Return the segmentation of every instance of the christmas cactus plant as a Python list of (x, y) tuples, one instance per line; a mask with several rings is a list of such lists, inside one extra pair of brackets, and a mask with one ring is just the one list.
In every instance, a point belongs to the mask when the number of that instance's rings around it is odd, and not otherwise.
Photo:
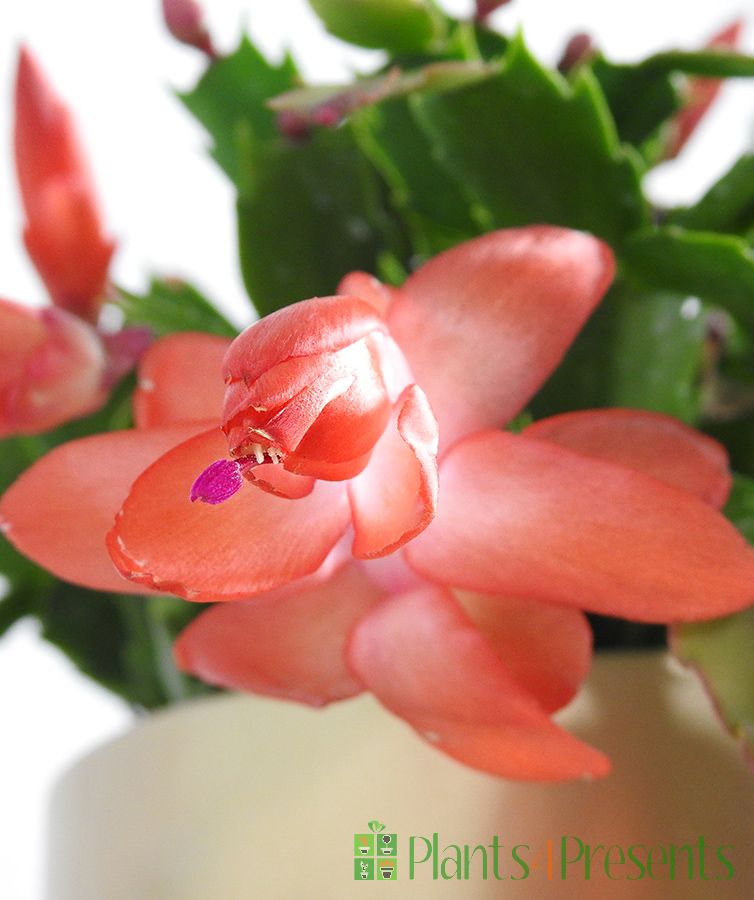
[(593, 648), (661, 646), (668, 629), (673, 653), (699, 670), (726, 724), (750, 754), (754, 721), (754, 343), (754, 157), (745, 154), (692, 206), (661, 209), (649, 199), (645, 180), (654, 167), (680, 154), (727, 77), (754, 77), (754, 58), (738, 51), (743, 23), (732, 23), (701, 48), (669, 49), (632, 64), (612, 62), (586, 35), (576, 34), (553, 69), (535, 58), (523, 33), (503, 33), (491, 25), (498, 3), (471, 3), (468, 19), (453, 18), (431, 0), (310, 0), (327, 31), (344, 41), (383, 52), (373, 71), (342, 84), (306, 84), (291, 56), (272, 62), (244, 34), (233, 51), (222, 51), (194, 0), (163, 0), (164, 21), (174, 37), (204, 56), (202, 76), (177, 99), (200, 123), (236, 198), (238, 258), (251, 305), (241, 334), (192, 284), (156, 277), (145, 293), (114, 282), (109, 273), (113, 251), (72, 114), (28, 48), (19, 55), (15, 100), (15, 152), (26, 248), (47, 289), (50, 305), (36, 311), (14, 300), (0, 303), (1, 571), (8, 583), (0, 607), (0, 631), (27, 615), (89, 675), (143, 709), (216, 688), (241, 689), (321, 706), (368, 690), (434, 746), (469, 766), (507, 777), (549, 781), (607, 774), (610, 761), (552, 721), (586, 678)]

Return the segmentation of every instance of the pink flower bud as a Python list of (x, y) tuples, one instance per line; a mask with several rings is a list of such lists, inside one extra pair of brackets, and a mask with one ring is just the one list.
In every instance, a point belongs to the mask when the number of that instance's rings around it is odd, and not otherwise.
[(162, 0), (163, 16), (168, 29), (175, 39), (180, 42), (199, 49), (212, 59), (218, 58), (208, 31), (204, 23), (204, 16), (203, 11), (196, 0)]
[(557, 67), (562, 74), (567, 74), (572, 71), (575, 67), (589, 57), (594, 52), (594, 46), (591, 37), (585, 33), (576, 33), (571, 37), (567, 43)]
[(106, 288), (108, 267), (114, 250), (114, 242), (105, 236), (88, 165), (80, 145), (71, 114), (52, 88), (36, 60), (27, 49), (22, 48), (18, 64), (15, 101), (15, 153), (18, 182), (26, 218), (24, 240), (30, 256), (55, 304), (90, 322), (96, 322)]
[(482, 21), (498, 8), (507, 4), (511, 0), (476, 0), (476, 16), (477, 20)]

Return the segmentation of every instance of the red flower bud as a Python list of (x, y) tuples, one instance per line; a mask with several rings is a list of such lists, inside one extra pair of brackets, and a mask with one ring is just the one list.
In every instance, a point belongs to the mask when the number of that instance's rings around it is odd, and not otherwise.
[(24, 240), (30, 256), (55, 304), (93, 323), (97, 319), (106, 285), (108, 268), (115, 243), (105, 236), (88, 165), (81, 148), (70, 112), (54, 91), (35, 59), (26, 49), (22, 47), (18, 65), (15, 102), (15, 152), (18, 182), (26, 218)]

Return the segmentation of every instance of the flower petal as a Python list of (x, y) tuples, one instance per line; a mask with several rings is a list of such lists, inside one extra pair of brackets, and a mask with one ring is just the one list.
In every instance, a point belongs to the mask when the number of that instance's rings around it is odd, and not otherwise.
[(307, 300), (280, 309), (253, 324), (234, 340), (225, 360), (224, 375), (231, 381), (243, 380), (249, 386), (271, 368), (297, 357), (317, 356), (335, 352), (357, 342), (372, 332), (385, 330), (385, 323), (369, 303), (354, 297), (333, 296)]
[(651, 623), (712, 618), (754, 603), (754, 552), (721, 514), (691, 495), (622, 466), (586, 457), (545, 442), (501, 432), (485, 432), (460, 443), (441, 466), (442, 493), (435, 522), (405, 549), (413, 566), (427, 577), (469, 589), (574, 606), (597, 612)]
[(87, 437), (57, 447), (36, 462), (5, 492), (0, 503), (0, 521), (3, 533), (21, 552), (62, 579), (94, 589), (125, 593), (144, 592), (142, 588), (127, 581), (119, 575), (107, 552), (105, 538), (132, 482), (146, 466), (191, 434), (191, 428), (183, 426), (145, 432), (119, 431)]
[(355, 271), (346, 275), (339, 284), (337, 290), (337, 294), (355, 296), (371, 305), (381, 316), (385, 316), (390, 305), (397, 294), (397, 291), (366, 272)]
[(31, 308), (6, 300), (0, 300), (0, 388), (14, 381), (22, 374), (26, 358), (45, 338), (46, 332), (41, 316), (40, 310)]
[(732, 483), (726, 450), (720, 443), (670, 417), (652, 412), (627, 409), (603, 409), (568, 413), (538, 421), (524, 430), (525, 436), (554, 443), (585, 455), (624, 465), (692, 493), (718, 509), (725, 503)]
[(327, 463), (347, 462), (369, 453), (384, 429), (390, 414), (390, 406), (385, 385), (375, 359), (376, 355), (368, 337), (330, 356), (333, 368), (315, 381), (264, 424), (264, 432), (272, 437), (276, 445), (289, 454), (285, 461), (286, 467), (292, 464), (291, 456), (300, 457), (305, 468), (307, 461), (323, 461)]
[(516, 414), (553, 370), (614, 277), (613, 257), (606, 245), (587, 234), (549, 226), (534, 226), (494, 232), (467, 242), (433, 258), (409, 278), (388, 312), (389, 328), (403, 350), (417, 382), (424, 388), (439, 422), (443, 449), (463, 436), (484, 428), (503, 424)]
[[(394, 594), (407, 592), (426, 583), (424, 579), (410, 567), (403, 552), (396, 552), (389, 555), (367, 560), (359, 560), (358, 564), (372, 582), (381, 586), (387, 593)], [(351, 554), (349, 546), (349, 559)]]
[(293, 501), (248, 486), (219, 506), (189, 502), (189, 491), (197, 475), (228, 450), (219, 427), (191, 438), (159, 459), (136, 480), (108, 538), (110, 552), (119, 570), (131, 580), (192, 600), (207, 601), (246, 598), (316, 571), (348, 525), (349, 511), (345, 488), (339, 483), (319, 483), (308, 497)]
[(208, 334), (187, 332), (169, 335), (153, 344), (142, 357), (139, 366), (139, 384), (134, 396), (134, 416), (138, 428), (147, 428), (184, 422), (221, 422), (225, 387), (222, 374), (222, 361), (231, 342), (227, 339)]
[(368, 465), (362, 473), (350, 481), (348, 487), (354, 530), (353, 555), (363, 559), (390, 554), (425, 529), (432, 519), (436, 510), (438, 485), (436, 456), (438, 440), (437, 423), (421, 388), (413, 385), (406, 391), (394, 410), (393, 418), (375, 447)]
[(467, 765), (505, 777), (549, 781), (606, 775), (610, 764), (602, 754), (558, 728), (531, 696), (512, 678), (487, 642), (460, 609), (447, 590), (429, 587), (387, 600), (365, 616), (354, 628), (347, 651), (347, 661), (355, 673), (388, 709), (402, 717), (428, 742)]
[(34, 434), (48, 430), (64, 422), (92, 412), (105, 401), (107, 394), (103, 387), (106, 363), (103, 347), (95, 331), (85, 322), (59, 309), (48, 308), (33, 310), (5, 301), (0, 301), (0, 351), (2, 358), (0, 365), (0, 435), (15, 434)]
[(347, 636), (358, 620), (375, 605), (383, 593), (354, 566), (347, 566), (326, 583), (292, 592), (295, 586), (265, 594), (251, 601), (215, 605), (192, 622), (180, 635), (174, 648), (179, 667), (214, 685), (284, 698), (318, 706), (359, 694), (363, 687), (345, 665), (344, 647)]
[(579, 610), (525, 600), (466, 591), (454, 591), (456, 598), (463, 610), (490, 643), (509, 673), (525, 691), (533, 695), (547, 712), (558, 710), (572, 699), (589, 672), (592, 650), (592, 633), (586, 616)]
[(289, 499), (300, 499), (309, 495), (313, 491), (317, 479), (307, 476), (297, 475), (286, 470), (280, 465), (272, 465), (266, 464), (251, 468), (245, 475), (246, 479), (262, 490), (277, 496)]

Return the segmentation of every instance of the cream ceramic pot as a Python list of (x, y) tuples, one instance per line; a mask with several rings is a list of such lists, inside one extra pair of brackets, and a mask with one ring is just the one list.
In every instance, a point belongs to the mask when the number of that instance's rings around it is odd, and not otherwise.
[[(231, 695), (190, 703), (156, 715), (82, 760), (59, 783), (52, 803), (47, 900), (353, 900), (357, 898), (526, 898), (567, 900), (585, 897), (732, 900), (754, 897), (754, 781), (732, 740), (723, 734), (696, 679), (658, 654), (599, 657), (583, 695), (558, 717), (565, 726), (610, 754), (615, 772), (603, 782), (556, 785), (517, 784), (469, 771), (431, 748), (367, 696), (319, 712), (281, 702)], [(381, 834), (395, 834), (395, 854), (380, 858)], [(354, 837), (370, 834), (370, 819), (386, 825), (374, 838)]]

